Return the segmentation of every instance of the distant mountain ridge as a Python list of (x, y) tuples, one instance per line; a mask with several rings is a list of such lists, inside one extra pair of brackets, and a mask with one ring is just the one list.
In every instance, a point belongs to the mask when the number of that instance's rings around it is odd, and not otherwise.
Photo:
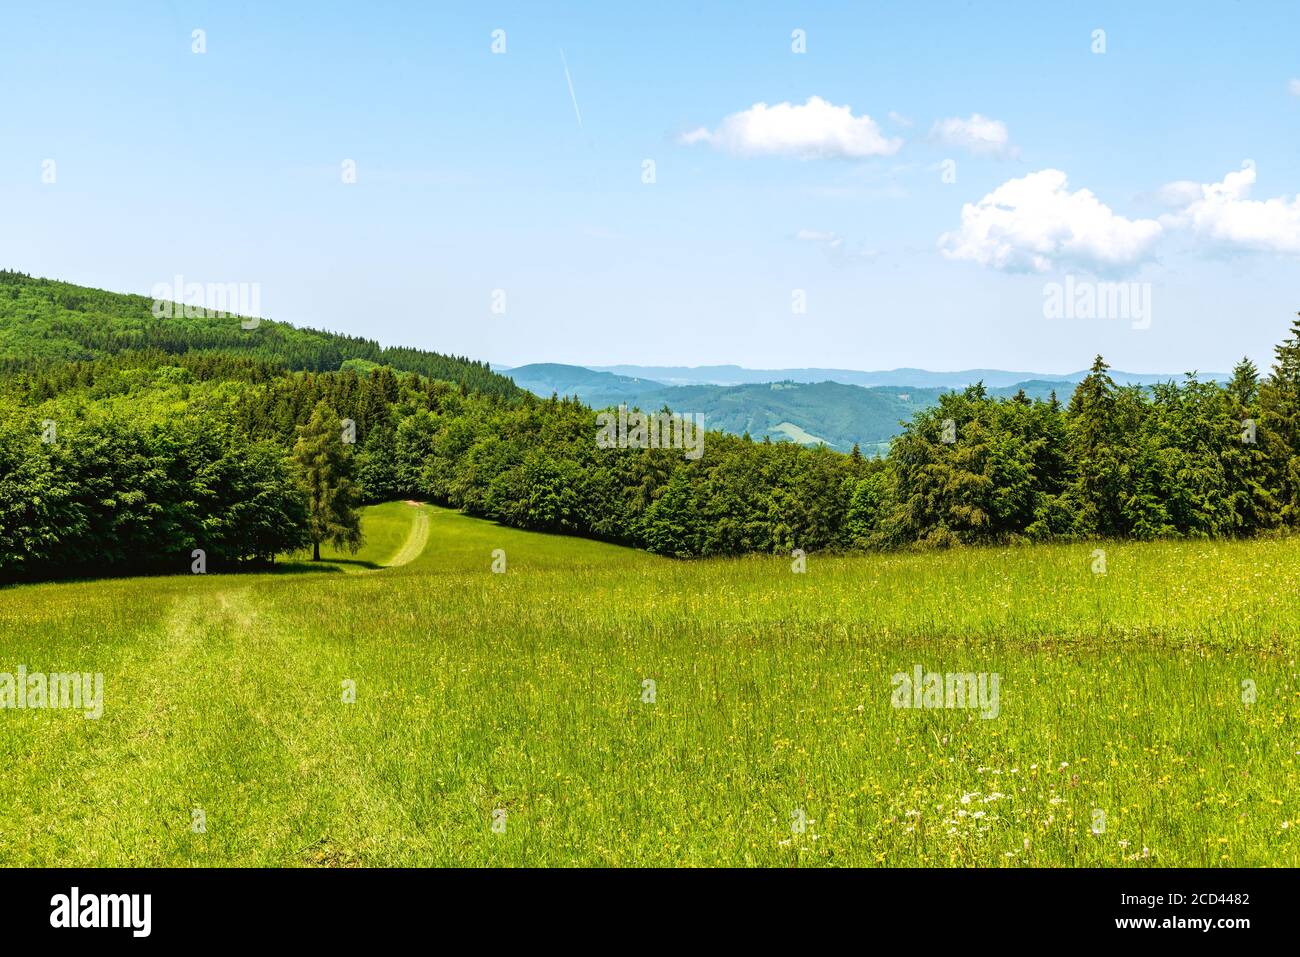
[[(993, 369), (972, 369), (947, 372), (910, 368), (870, 371), (822, 368), (751, 369), (734, 365), (704, 366), (699, 367), (615, 365), (583, 367), (591, 371), (652, 380), (668, 385), (704, 384), (727, 385), (777, 381), (814, 382), (828, 381), (861, 386), (890, 386), (948, 388), (961, 388), (982, 381), (989, 388), (1004, 388), (1028, 381), (1079, 382), (1088, 374), (1087, 369), (1061, 374)], [(1109, 373), (1117, 384), (1150, 385), (1183, 378), (1184, 373), (1134, 373), (1111, 369)], [(1227, 373), (1197, 373), (1201, 381), (1227, 381), (1232, 377)]]
[[(524, 380), (541, 386), (546, 393), (555, 392), (561, 395), (571, 395), (591, 392), (617, 394), (624, 392), (634, 392), (660, 388), (664, 382), (558, 363), (541, 363), (518, 367), (512, 371), (504, 371), (497, 367), (493, 367), (498, 373), (513, 378), (517, 372)], [(516, 384), (533, 392), (537, 392), (517, 379)]]
[[(967, 385), (859, 385), (830, 380), (800, 381), (792, 377), (780, 380), (728, 384), (706, 383), (671, 384), (647, 377), (552, 363), (516, 367), (505, 371), (517, 385), (543, 398), (553, 394), (576, 396), (596, 409), (622, 404), (648, 411), (666, 407), (678, 412), (704, 413), (707, 427), (755, 438), (811, 444), (823, 443), (845, 452), (857, 444), (865, 454), (884, 453), (906, 419), (936, 402), (943, 393)], [(1055, 391), (1061, 401), (1067, 401), (1076, 383), (1065, 379), (1040, 379), (1030, 378), (999, 385), (984, 380), (990, 394), (1008, 396), (1022, 390), (1032, 398), (1047, 398)], [(1163, 381), (1164, 377), (1152, 376), (1152, 381)], [(620, 367), (652, 371), (642, 367)]]

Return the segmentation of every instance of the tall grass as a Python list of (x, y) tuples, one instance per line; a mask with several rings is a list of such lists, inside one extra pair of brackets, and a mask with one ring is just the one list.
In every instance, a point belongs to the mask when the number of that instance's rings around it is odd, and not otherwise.
[[(810, 558), (802, 575), (784, 558), (679, 563), (595, 542), (530, 534), (430, 508), (429, 546), (410, 564), (358, 574), (317, 573), (159, 578), (24, 586), (0, 591), (0, 671), (104, 671), (105, 713), (97, 722), (72, 711), (0, 710), (0, 864), (477, 865), (1300, 865), (1300, 744), (1295, 656), (1300, 608), (1300, 542), (1105, 544), (1107, 575), (1093, 574), (1095, 545), (969, 550), (933, 554)], [(891, 676), (920, 664), (926, 671), (995, 672), (1001, 677), (998, 717), (960, 709), (901, 709), (891, 705)], [(401, 549), (401, 527), (417, 510), (393, 503), (367, 516), (372, 545), (350, 569), (381, 566)], [(505, 573), (493, 573), (493, 550), (504, 550)], [(355, 682), (356, 703), (343, 703), (344, 681)]]

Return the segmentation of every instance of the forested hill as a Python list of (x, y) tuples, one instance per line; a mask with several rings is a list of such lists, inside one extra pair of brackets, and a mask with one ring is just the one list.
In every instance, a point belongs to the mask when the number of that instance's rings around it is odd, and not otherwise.
[(249, 329), (236, 317), (186, 316), (180, 307), (171, 318), (154, 317), (154, 300), (144, 296), (116, 293), (0, 270), (0, 373), (46, 368), (70, 361), (88, 361), (129, 351), (150, 350), (176, 355), (188, 353), (220, 353), (248, 356), (282, 369), (314, 372), (339, 370), (345, 363), (363, 370), (373, 363), (507, 397), (519, 395), (520, 391), (509, 378), (493, 373), (485, 362), (404, 347), (382, 347), (373, 340), (262, 320)]
[(617, 443), (602, 442), (597, 412), (577, 399), (535, 397), (477, 363), (266, 322), (248, 330), (232, 319), (154, 318), (153, 301), (7, 274), (0, 283), (0, 374), (0, 581), (80, 574), (189, 570), (197, 554), (211, 571), (267, 563), (312, 541), (353, 541), (356, 502), (412, 498), (448, 505), (519, 528), (587, 535), (680, 557), (866, 548), (931, 547), (1057, 539), (1247, 536), (1300, 530), (1300, 319), (1293, 323), (1266, 376), (1244, 358), (1225, 384), (1195, 378), (1149, 387), (1117, 385), (1100, 355), (1072, 394), (1036, 398), (1026, 389), (1002, 398), (978, 383), (914, 412), (882, 458), (711, 431), (688, 442), (684, 428), (655, 444), (645, 428), (623, 430)]

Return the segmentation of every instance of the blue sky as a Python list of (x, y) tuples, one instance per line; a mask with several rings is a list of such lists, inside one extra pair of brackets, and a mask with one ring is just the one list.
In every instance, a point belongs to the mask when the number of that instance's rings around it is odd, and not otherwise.
[[(1290, 4), (1040, 4), (657, 4), (175, 3), (10, 4), (0, 42), (0, 83), (9, 93), (0, 145), (0, 264), (45, 276), (142, 294), (179, 273), (197, 282), (257, 282), (269, 317), (494, 361), (950, 369), (985, 366), (1061, 373), (1086, 366), (1095, 352), (1129, 371), (1225, 370), (1244, 353), (1266, 364), (1300, 302), (1300, 55), (1294, 43), (1300, 15)], [(1044, 317), (1044, 288), (1065, 279), (1150, 283), (1151, 321)], [(205, 30), (206, 53), (192, 53), (192, 30)], [(343, 183), (342, 161), (356, 161), (357, 182)], [(792, 52), (794, 29), (806, 31), (806, 53)], [(493, 30), (505, 30), (505, 53), (492, 53)], [(803, 290), (808, 311), (792, 312), (793, 290)], [(505, 290), (505, 315), (491, 311), (496, 289)], [(1105, 30), (1105, 53), (1092, 53), (1096, 29)], [(654, 160), (655, 182), (643, 183), (643, 161)], [(43, 162), (53, 159), (55, 182), (42, 182)]]

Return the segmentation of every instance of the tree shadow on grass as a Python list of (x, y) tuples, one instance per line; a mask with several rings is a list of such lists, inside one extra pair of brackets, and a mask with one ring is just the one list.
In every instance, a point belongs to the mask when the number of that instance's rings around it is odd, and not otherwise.
[(378, 570), (386, 567), (371, 561), (356, 559), (330, 558), (315, 562), (308, 560), (295, 560), (291, 559), (278, 562), (272, 567), (263, 571), (269, 574), (298, 574), (330, 572), (335, 573), (343, 573), (350, 570)]
[[(315, 562), (305, 559), (284, 559), (269, 565), (257, 563), (210, 567), (207, 574), (240, 576), (247, 575), (314, 574), (341, 574), (383, 569), (384, 566), (366, 560), (333, 558)], [(206, 576), (147, 567), (143, 568), (124, 568), (115, 573), (93, 574), (80, 569), (70, 570), (31, 579), (0, 578), (0, 590), (45, 583), (64, 584), (133, 579), (190, 577), (201, 578)]]

